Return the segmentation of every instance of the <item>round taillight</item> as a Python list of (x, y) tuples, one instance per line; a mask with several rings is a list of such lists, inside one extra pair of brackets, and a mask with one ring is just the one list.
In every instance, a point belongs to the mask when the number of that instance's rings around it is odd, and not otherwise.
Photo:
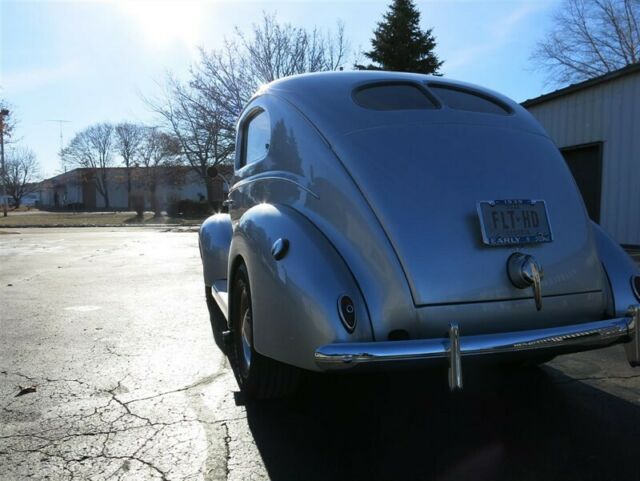
[(632, 288), (637, 299), (640, 301), (640, 276), (634, 276), (631, 278), (631, 282)]

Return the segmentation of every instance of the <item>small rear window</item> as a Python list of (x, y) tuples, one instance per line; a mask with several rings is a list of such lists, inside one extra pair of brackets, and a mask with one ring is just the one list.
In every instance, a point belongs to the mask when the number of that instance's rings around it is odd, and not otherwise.
[(506, 115), (512, 112), (500, 102), (488, 98), (469, 91), (447, 86), (430, 84), (429, 86), (432, 92), (447, 106), (453, 109), (485, 113)]
[(426, 92), (416, 85), (410, 84), (378, 84), (360, 88), (354, 92), (354, 98), (357, 104), (368, 109), (389, 111), (396, 110), (413, 110), (434, 109), (439, 107), (431, 99)]

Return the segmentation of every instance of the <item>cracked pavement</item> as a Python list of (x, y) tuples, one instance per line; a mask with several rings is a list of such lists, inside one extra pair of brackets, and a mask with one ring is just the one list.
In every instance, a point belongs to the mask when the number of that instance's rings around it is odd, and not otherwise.
[[(234, 381), (225, 360), (213, 342), (203, 292), (195, 232), (161, 232), (156, 230), (60, 229), (32, 229), (0, 237), (0, 322), (0, 480), (38, 479), (225, 479), (234, 477), (228, 466), (228, 424), (244, 418), (244, 408), (233, 403)], [(23, 387), (36, 388), (34, 392), (15, 397)]]
[(640, 479), (640, 371), (628, 368), (621, 347), (561, 357), (541, 368), (501, 369), (465, 369), (465, 391), (455, 395), (448, 394), (444, 370), (349, 376), (310, 376), (300, 394), (288, 401), (251, 403), (242, 399), (225, 359), (214, 343), (204, 297), (196, 233), (177, 230), (68, 228), (4, 230), (0, 234), (0, 480), (45, 479), (53, 480), (382, 479)]

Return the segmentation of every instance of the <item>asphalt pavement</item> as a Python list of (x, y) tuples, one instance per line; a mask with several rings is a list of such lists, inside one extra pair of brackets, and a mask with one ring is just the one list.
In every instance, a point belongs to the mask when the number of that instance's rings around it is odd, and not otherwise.
[(541, 368), (464, 370), (465, 390), (452, 396), (446, 388), (446, 372), (430, 371), (350, 376), (309, 376), (300, 393), (291, 400), (256, 403), (242, 399), (226, 360), (214, 342), (204, 295), (196, 233), (177, 229), (0, 229), (0, 479), (12, 481), (26, 479), (216, 480), (275, 479), (519, 479), (640, 479), (640, 371), (628, 367), (621, 347), (561, 357)]

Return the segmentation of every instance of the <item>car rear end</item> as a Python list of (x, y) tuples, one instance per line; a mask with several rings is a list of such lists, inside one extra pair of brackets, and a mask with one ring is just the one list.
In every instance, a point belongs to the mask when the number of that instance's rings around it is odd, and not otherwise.
[(415, 319), (410, 328), (395, 330), (392, 320), (379, 319), (372, 323), (376, 342), (332, 344), (318, 348), (316, 361), (324, 369), (446, 359), (453, 370), (452, 385), (462, 357), (551, 354), (597, 348), (635, 339), (635, 325), (640, 321), (638, 308), (632, 306), (620, 316), (611, 307), (613, 295), (596, 246), (592, 226), (575, 183), (558, 149), (526, 111), (510, 100), (477, 87), (420, 76), (380, 74), (371, 77), (355, 77), (330, 94), (348, 105), (337, 118), (320, 83), (314, 99), (298, 99), (299, 103), (316, 102), (316, 117), (311, 119), (326, 136), (378, 220), (409, 285)]

